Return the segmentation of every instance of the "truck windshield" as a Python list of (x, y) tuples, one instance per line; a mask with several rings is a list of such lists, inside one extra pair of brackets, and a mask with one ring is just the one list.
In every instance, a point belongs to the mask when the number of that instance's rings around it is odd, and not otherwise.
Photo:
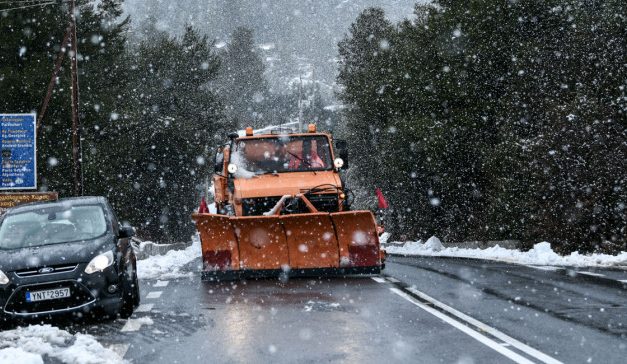
[(92, 239), (103, 235), (107, 229), (107, 225), (102, 207), (95, 205), (82, 205), (80, 206), (56, 206), (9, 215), (4, 218), (0, 226), (0, 249), (15, 249), (56, 244), (67, 242)]
[(259, 174), (301, 171), (317, 171), (332, 169), (331, 152), (328, 138), (323, 136), (278, 136), (253, 139), (237, 140), (230, 161), (238, 167), (234, 177), (241, 178), (248, 178)]

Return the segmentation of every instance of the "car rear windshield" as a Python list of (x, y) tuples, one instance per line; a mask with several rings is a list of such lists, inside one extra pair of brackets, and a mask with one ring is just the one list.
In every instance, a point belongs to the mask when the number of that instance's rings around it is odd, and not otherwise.
[(107, 225), (103, 209), (98, 205), (62, 206), (56, 205), (36, 210), (6, 215), (0, 226), (0, 249), (15, 249), (56, 244), (68, 242), (93, 239), (102, 235), (107, 231)]

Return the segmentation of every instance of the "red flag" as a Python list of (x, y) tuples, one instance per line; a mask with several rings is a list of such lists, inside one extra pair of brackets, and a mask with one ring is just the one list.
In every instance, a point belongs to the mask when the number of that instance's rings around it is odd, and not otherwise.
[(381, 189), (380, 188), (376, 188), (375, 191), (378, 201), (378, 208), (381, 209), (388, 209), (389, 207), (388, 203), (383, 194)]
[(201, 198), (200, 206), (198, 212), (199, 213), (209, 213), (209, 210), (206, 202), (204, 197)]

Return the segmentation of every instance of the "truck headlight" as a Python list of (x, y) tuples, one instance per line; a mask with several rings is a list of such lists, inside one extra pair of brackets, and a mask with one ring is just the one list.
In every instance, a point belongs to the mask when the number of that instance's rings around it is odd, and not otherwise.
[(91, 274), (97, 272), (102, 271), (113, 264), (114, 260), (113, 251), (108, 251), (95, 257), (90, 261), (85, 270), (86, 274)]
[(5, 285), (9, 283), (9, 279), (5, 273), (1, 270), (0, 271), (0, 285)]
[(344, 162), (341, 158), (337, 158), (334, 160), (334, 164), (335, 168), (339, 169), (343, 167), (344, 163)]

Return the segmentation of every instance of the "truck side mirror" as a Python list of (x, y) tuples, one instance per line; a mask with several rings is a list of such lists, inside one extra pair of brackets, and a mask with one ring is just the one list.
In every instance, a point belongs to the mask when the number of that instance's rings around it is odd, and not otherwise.
[(215, 157), (214, 170), (215, 173), (219, 174), (223, 172), (224, 153), (222, 148), (219, 148), (217, 152)]
[(348, 169), (349, 165), (349, 159), (348, 144), (346, 140), (336, 140), (336, 149), (340, 158), (344, 161), (343, 165), (340, 169)]

